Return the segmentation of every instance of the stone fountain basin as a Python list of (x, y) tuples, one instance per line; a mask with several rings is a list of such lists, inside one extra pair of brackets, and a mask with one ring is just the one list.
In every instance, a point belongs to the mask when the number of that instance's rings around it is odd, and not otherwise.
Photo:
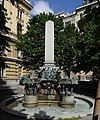
[[(57, 107), (57, 104), (49, 106), (47, 103), (46, 106), (45, 105), (43, 107), (43, 104), (45, 104), (46, 102), (45, 100), (44, 103), (42, 102), (44, 101), (41, 101), (39, 102), (42, 103), (42, 107), (41, 104), (39, 105), (40, 106), (30, 108), (26, 108), (22, 106), (23, 103), (21, 102), (23, 98), (23, 96), (20, 96), (7, 99), (1, 103), (1, 107), (2, 109), (3, 110), (8, 113), (14, 115), (20, 116), (21, 117), (25, 117), (27, 116), (29, 118), (35, 115), (33, 114), (35, 113), (39, 113), (40, 110), (44, 111), (45, 113), (46, 111), (46, 114), (52, 117), (53, 116), (55, 116), (56, 119), (60, 118), (64, 118), (68, 117), (66, 118), (77, 117), (81, 117), (85, 116), (90, 115), (93, 113), (94, 103), (94, 99), (91, 98), (86, 96), (80, 95), (75, 94), (75, 100), (76, 102), (75, 107), (67, 109), (59, 107), (58, 105)], [(20, 105), (17, 104), (20, 103)], [(55, 102), (57, 102), (56, 100)]]

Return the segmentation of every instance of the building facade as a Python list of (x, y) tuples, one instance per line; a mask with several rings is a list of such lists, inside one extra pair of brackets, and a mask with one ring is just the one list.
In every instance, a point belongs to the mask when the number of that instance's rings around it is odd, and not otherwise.
[(65, 26), (70, 23), (76, 24), (75, 25), (75, 27), (77, 27), (77, 23), (81, 18), (84, 14), (84, 12), (88, 6), (92, 6), (93, 7), (98, 6), (98, 4), (96, 0), (94, 0), (94, 2), (89, 3), (89, 0), (86, 1), (86, 0), (85, 1), (82, 6), (81, 6), (77, 8), (76, 9), (72, 14), (67, 14), (63, 12), (56, 14), (56, 17), (61, 17), (63, 20), (64, 26)]
[(8, 51), (5, 51), (6, 57), (6, 62), (7, 66), (6, 68), (2, 70), (2, 79), (7, 80), (18, 80), (18, 78), (22, 75), (26, 73), (26, 71), (21, 68), (19, 62), (20, 64), (20, 51), (17, 51), (16, 44), (16, 43), (19, 39), (20, 35), (25, 33), (27, 30), (27, 26), (29, 19), (29, 13), (32, 8), (31, 4), (30, 6), (30, 1), (28, 0), (21, 0), (20, 3), (16, 3), (16, 1), (14, 5), (11, 5), (13, 4), (9, 1), (11, 0), (4, 0), (4, 6), (7, 10), (7, 28), (8, 26), (11, 30), (9, 32), (9, 37), (11, 38), (9, 44), (10, 44), (10, 48), (9, 46)]

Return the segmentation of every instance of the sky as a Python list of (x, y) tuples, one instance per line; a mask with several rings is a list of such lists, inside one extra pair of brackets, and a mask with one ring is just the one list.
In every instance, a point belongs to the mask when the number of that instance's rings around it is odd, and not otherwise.
[[(30, 13), (31, 15), (35, 15), (40, 13), (43, 12), (47, 13), (52, 12), (50, 13), (56, 14), (62, 12), (66, 12), (64, 13), (69, 14), (73, 12), (73, 10), (74, 12), (76, 8), (82, 5), (83, 1), (84, 0), (30, 0), (31, 2), (31, 4), (33, 7), (32, 11)], [(3, 0), (0, 0), (1, 1)]]
[(66, 14), (73, 13), (71, 12), (75, 11), (76, 8), (82, 5), (83, 1), (84, 0), (31, 0), (31, 4), (33, 7), (32, 12), (31, 10), (31, 14), (35, 15), (40, 13), (43, 12), (47, 13), (52, 12), (50, 13), (56, 14), (61, 12), (65, 12)]
[[(61, 12), (65, 12), (66, 14), (73, 13), (71, 12), (75, 11), (76, 8), (82, 5), (83, 1), (84, 0), (30, 0), (31, 2), (31, 4), (33, 7), (32, 11), (30, 13), (31, 15), (35, 15), (40, 13), (43, 12), (47, 13), (52, 12), (50, 13), (56, 14)], [(2, 0), (0, 0), (1, 3)]]

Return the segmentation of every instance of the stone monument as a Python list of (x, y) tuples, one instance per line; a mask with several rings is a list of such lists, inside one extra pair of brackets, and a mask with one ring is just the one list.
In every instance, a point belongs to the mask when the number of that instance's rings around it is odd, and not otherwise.
[(45, 105), (43, 104), (50, 105), (58, 105), (58, 104), (62, 107), (66, 107), (66, 108), (71, 105), (71, 106), (74, 105), (74, 98), (73, 91), (69, 93), (68, 88), (67, 90), (66, 85), (60, 84), (60, 81), (61, 79), (59, 67), (57, 67), (55, 66), (54, 57), (54, 22), (50, 20), (46, 22), (45, 27), (45, 60), (44, 64), (40, 69), (38, 72), (38, 79), (37, 83), (33, 83), (32, 85), (27, 85), (26, 88), (26, 94), (24, 98), (24, 106), (30, 106)]
[(45, 65), (43, 66), (49, 67), (54, 66), (54, 22), (50, 20), (46, 22), (45, 27), (45, 64), (44, 62)]
[(56, 74), (59, 68), (55, 66), (54, 57), (54, 22), (50, 20), (46, 22), (45, 25), (45, 59), (44, 66), (42, 67), (40, 67), (40, 72), (42, 72), (41, 77), (42, 79), (40, 80), (50, 80), (55, 79)]

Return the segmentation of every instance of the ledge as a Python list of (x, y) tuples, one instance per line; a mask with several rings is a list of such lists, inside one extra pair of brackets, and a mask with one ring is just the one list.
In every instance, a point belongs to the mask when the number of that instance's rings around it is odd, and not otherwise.
[[(15, 101), (16, 99), (20, 99), (24, 96), (14, 96), (16, 97), (12, 97), (7, 99), (2, 102), (1, 103), (0, 107), (3, 111), (7, 113), (15, 116), (21, 118), (25, 118), (23, 119), (27, 120), (27, 116), (28, 118), (27, 114), (24, 114), (14, 110), (8, 108), (7, 106), (11, 103)], [(94, 103), (94, 99), (91, 98), (87, 96), (76, 94), (75, 93), (75, 97), (79, 99), (82, 99), (84, 101), (88, 102), (88, 103), (90, 106), (89, 110), (84, 112), (85, 113), (81, 113), (80, 116), (81, 117), (88, 116), (93, 114)], [(44, 101), (40, 101), (39, 101), (40, 106), (42, 104), (40, 103)], [(59, 102), (57, 101), (54, 103), (56, 104)], [(46, 102), (46, 101), (43, 102), (47, 103)], [(53, 100), (52, 102), (54, 102)], [(77, 114), (76, 115), (77, 117)]]
[(22, 98), (20, 97), (12, 97), (7, 99), (2, 102), (1, 101), (0, 107), (3, 111), (7, 113), (15, 116), (21, 118), (27, 119), (27, 115), (14, 110), (10, 109), (7, 107), (8, 105), (16, 100), (16, 98), (19, 99), (17, 98)]

